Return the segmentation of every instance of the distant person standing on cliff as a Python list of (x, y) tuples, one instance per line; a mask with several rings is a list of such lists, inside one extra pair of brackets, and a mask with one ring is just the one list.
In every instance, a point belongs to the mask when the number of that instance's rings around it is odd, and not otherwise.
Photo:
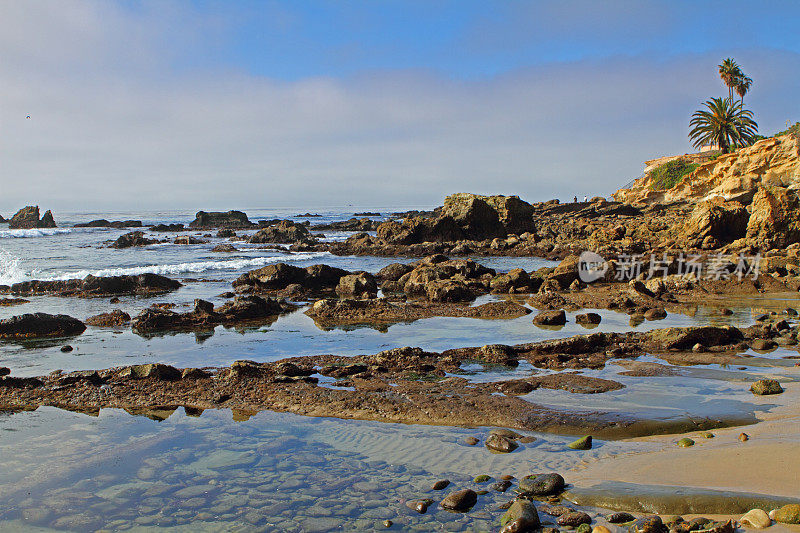
[(574, 196), (574, 201), (572, 202), (577, 203), (578, 199), (577, 196)]
[(588, 201), (588, 197), (586, 196), (584, 196), (583, 202), (586, 203)]

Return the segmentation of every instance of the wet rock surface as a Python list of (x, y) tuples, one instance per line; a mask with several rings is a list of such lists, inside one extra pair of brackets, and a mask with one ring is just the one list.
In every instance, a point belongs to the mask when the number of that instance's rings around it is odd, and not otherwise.
[(161, 275), (149, 274), (98, 277), (90, 275), (82, 279), (77, 279), (53, 281), (43, 281), (37, 280), (22, 282), (9, 286), (0, 286), (0, 293), (4, 292), (23, 296), (52, 295), (66, 297), (98, 297), (140, 295), (153, 295), (169, 293), (181, 287), (181, 283)]
[(8, 225), (9, 229), (22, 229), (45, 228), (55, 228), (56, 224), (53, 218), (51, 211), (47, 210), (40, 219), (40, 212), (38, 206), (27, 206), (16, 212), (8, 221)]
[(0, 339), (18, 339), (44, 337), (62, 337), (78, 335), (84, 332), (86, 327), (80, 320), (66, 315), (55, 315), (44, 313), (31, 313), (0, 320)]

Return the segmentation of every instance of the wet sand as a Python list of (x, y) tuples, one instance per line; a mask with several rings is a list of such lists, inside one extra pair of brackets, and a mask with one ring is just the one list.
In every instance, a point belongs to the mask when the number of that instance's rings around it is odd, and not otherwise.
[[(604, 458), (592, 459), (570, 472), (568, 478), (578, 486), (590, 486), (603, 481), (615, 481), (644, 484), (693, 487), (757, 493), (800, 498), (800, 383), (784, 383), (785, 392), (776, 396), (754, 397), (754, 404), (778, 404), (768, 412), (758, 412), (759, 423), (744, 427), (713, 430), (714, 438), (703, 438), (698, 431), (681, 435), (658, 436), (630, 439), (625, 442), (647, 444), (647, 451), (625, 453)], [(692, 438), (696, 444), (689, 448), (680, 448), (675, 443), (683, 437)], [(743, 443), (737, 438), (743, 431), (750, 439)], [(661, 445), (653, 451), (652, 444)]]

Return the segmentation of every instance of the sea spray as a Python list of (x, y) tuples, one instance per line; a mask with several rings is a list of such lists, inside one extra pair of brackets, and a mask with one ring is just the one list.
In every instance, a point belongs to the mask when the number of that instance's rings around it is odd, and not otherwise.
[(27, 279), (27, 277), (19, 265), (20, 260), (2, 248), (0, 248), (0, 285), (10, 285)]

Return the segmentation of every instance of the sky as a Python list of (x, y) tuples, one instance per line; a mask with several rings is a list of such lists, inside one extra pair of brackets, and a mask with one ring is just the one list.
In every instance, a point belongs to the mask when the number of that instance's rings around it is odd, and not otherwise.
[(732, 56), (755, 82), (744, 102), (754, 113), (762, 134), (771, 134), (800, 119), (800, 3), (793, 1), (501, 1), (189, 1), (0, 0), (0, 214), (7, 216), (26, 204), (64, 211), (183, 209), (211, 210), (319, 206), (436, 206), (449, 193), (514, 194), (531, 201), (609, 194), (642, 173), (644, 160), (693, 151), (687, 137), (689, 118), (705, 99), (728, 94), (716, 71), (722, 59)]

